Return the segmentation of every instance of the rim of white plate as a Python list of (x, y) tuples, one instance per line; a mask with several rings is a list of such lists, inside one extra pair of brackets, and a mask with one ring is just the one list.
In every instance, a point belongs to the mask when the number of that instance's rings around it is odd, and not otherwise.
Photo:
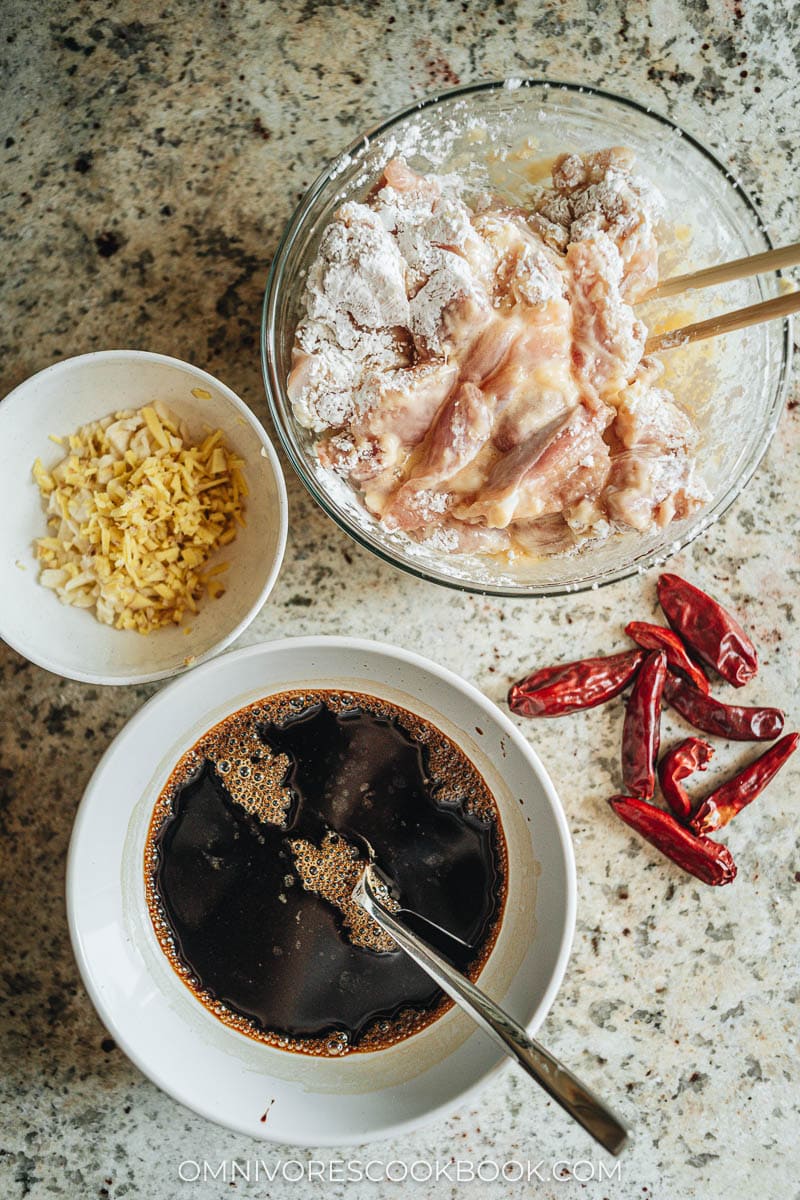
[[(69, 933), (81, 978), (99, 1016), (122, 1050), (147, 1078), (178, 1103), (219, 1125), (253, 1137), (253, 1132), (186, 1092), (134, 1047), (99, 990), (76, 923), (74, 901), (82, 882), (75, 875), (75, 863), (86, 827), (91, 818), (90, 808), (100, 791), (103, 772), (130, 730), (140, 724), (155, 709), (168, 706), (176, 692), (220, 671), (257, 654), (302, 647), (312, 649), (328, 646), (345, 651), (377, 653), (434, 675), (475, 702), (512, 742), (535, 774), (545, 796), (564, 859), (566, 883), (562, 927), (554, 968), (539, 1003), (525, 1025), (532, 1034), (543, 1023), (561, 986), (571, 952), (576, 920), (577, 884), (574, 851), (568, 824), (560, 799), (538, 754), (499, 707), (474, 685), (456, 673), (415, 652), (369, 639), (321, 635), (285, 638), (259, 643), (210, 659), (188, 675), (178, 677), (144, 704), (117, 734), (100, 759), (85, 790), (76, 815), (68, 851), (66, 877), (66, 896)], [(381, 1131), (353, 1141), (353, 1145), (398, 1136), (449, 1115), (466, 1104), (492, 1080), (511, 1067), (511, 1060), (502, 1056), (496, 1064), (450, 1100), (409, 1119), (387, 1125)], [(312, 1139), (296, 1138), (291, 1144), (302, 1147), (343, 1145), (341, 1137), (317, 1135)], [(271, 1138), (267, 1123), (259, 1134), (265, 1141), (287, 1140)]]

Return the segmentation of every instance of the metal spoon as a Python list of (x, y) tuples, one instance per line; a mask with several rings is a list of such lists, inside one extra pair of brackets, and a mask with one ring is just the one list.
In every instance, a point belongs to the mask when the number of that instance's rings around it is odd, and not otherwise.
[(611, 1154), (619, 1155), (633, 1135), (623, 1121), (540, 1044), (529, 1036), (523, 1027), (402, 923), (385, 905), (385, 898), (391, 894), (391, 884), (372, 862), (368, 862), (359, 878), (352, 897), (458, 1005), (513, 1058), (586, 1130)]

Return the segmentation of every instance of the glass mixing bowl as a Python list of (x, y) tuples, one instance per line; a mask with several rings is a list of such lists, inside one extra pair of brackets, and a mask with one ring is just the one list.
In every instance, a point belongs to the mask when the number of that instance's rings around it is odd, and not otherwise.
[[(467, 591), (506, 596), (554, 595), (602, 585), (642, 570), (678, 551), (723, 514), (751, 477), (768, 446), (784, 402), (790, 351), (790, 323), (777, 321), (664, 353), (665, 383), (691, 413), (700, 430), (698, 462), (712, 498), (702, 510), (655, 533), (622, 532), (567, 554), (512, 562), (480, 555), (456, 555), (415, 543), (408, 535), (386, 531), (347, 482), (316, 462), (313, 435), (296, 423), (286, 391), (295, 329), (302, 314), (306, 271), (316, 255), (321, 235), (341, 202), (364, 198), (389, 158), (400, 153), (420, 172), (456, 170), (470, 190), (489, 190), (522, 204), (537, 175), (547, 177), (547, 160), (556, 154), (622, 144), (636, 151), (639, 171), (656, 185), (666, 200), (667, 237), (661, 244), (661, 277), (767, 250), (772, 245), (751, 199), (712, 153), (666, 118), (627, 99), (578, 85), (528, 79), (489, 82), (455, 89), (405, 109), (369, 131), (332, 162), (311, 187), (285, 229), (267, 283), (262, 322), (262, 355), (265, 384), (275, 426), (296, 472), (322, 509), (358, 542), (397, 567), (428, 580)], [(655, 304), (641, 313), (651, 328), (672, 327), (778, 294), (781, 282), (776, 273)]]

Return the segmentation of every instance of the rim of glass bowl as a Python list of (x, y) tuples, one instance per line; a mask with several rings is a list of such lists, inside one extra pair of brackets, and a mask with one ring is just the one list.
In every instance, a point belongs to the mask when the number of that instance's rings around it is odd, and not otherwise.
[[(281, 443), (302, 483), (329, 518), (353, 539), (383, 561), (415, 577), (467, 593), (519, 598), (552, 597), (594, 590), (629, 577), (664, 562), (717, 522), (737, 499), (758, 468), (771, 443), (784, 405), (788, 386), (791, 339), (791, 319), (784, 319), (781, 363), (765, 436), (739, 476), (711, 510), (701, 513), (696, 525), (671, 541), (669, 547), (641, 553), (628, 564), (600, 577), (553, 585), (471, 583), (400, 558), (366, 530), (359, 529), (335, 509), (326, 492), (309, 469), (276, 400), (286, 386), (277, 376), (275, 346), (276, 331), (275, 314), (286, 261), (307, 213), (331, 178), (332, 172), (344, 156), (357, 154), (370, 142), (410, 116), (448, 99), (507, 88), (506, 78), (468, 84), (433, 94), (396, 112), (363, 133), (336, 155), (310, 186), (286, 226), (269, 270), (262, 312), (261, 343), (262, 373), (272, 420)], [(520, 77), (519, 87), (558, 90), (603, 98), (649, 117), (676, 132), (711, 162), (749, 208), (767, 250), (774, 246), (756, 204), (739, 181), (706, 145), (662, 113), (627, 97), (589, 85), (535, 77)]]

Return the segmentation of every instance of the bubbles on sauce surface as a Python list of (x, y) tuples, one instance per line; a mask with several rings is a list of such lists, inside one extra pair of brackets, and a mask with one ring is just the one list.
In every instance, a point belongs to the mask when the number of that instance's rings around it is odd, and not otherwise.
[[(293, 1051), (333, 1057), (388, 1046), (422, 1029), (450, 1006), (448, 999), (351, 898), (354, 885), (365, 863), (365, 837), (406, 904), (470, 943), (457, 960), (449, 937), (438, 948), (468, 975), (476, 976), (494, 945), (505, 900), (507, 865), (505, 844), (494, 800), (480, 773), (460, 749), (435, 726), (398, 706), (371, 696), (322, 690), (278, 693), (231, 715), (207, 733), (181, 759), (155, 805), (145, 852), (147, 900), (156, 935), (173, 968), (207, 1008), (226, 1024), (254, 1038)], [(419, 932), (435, 944), (436, 937), (427, 926)]]

